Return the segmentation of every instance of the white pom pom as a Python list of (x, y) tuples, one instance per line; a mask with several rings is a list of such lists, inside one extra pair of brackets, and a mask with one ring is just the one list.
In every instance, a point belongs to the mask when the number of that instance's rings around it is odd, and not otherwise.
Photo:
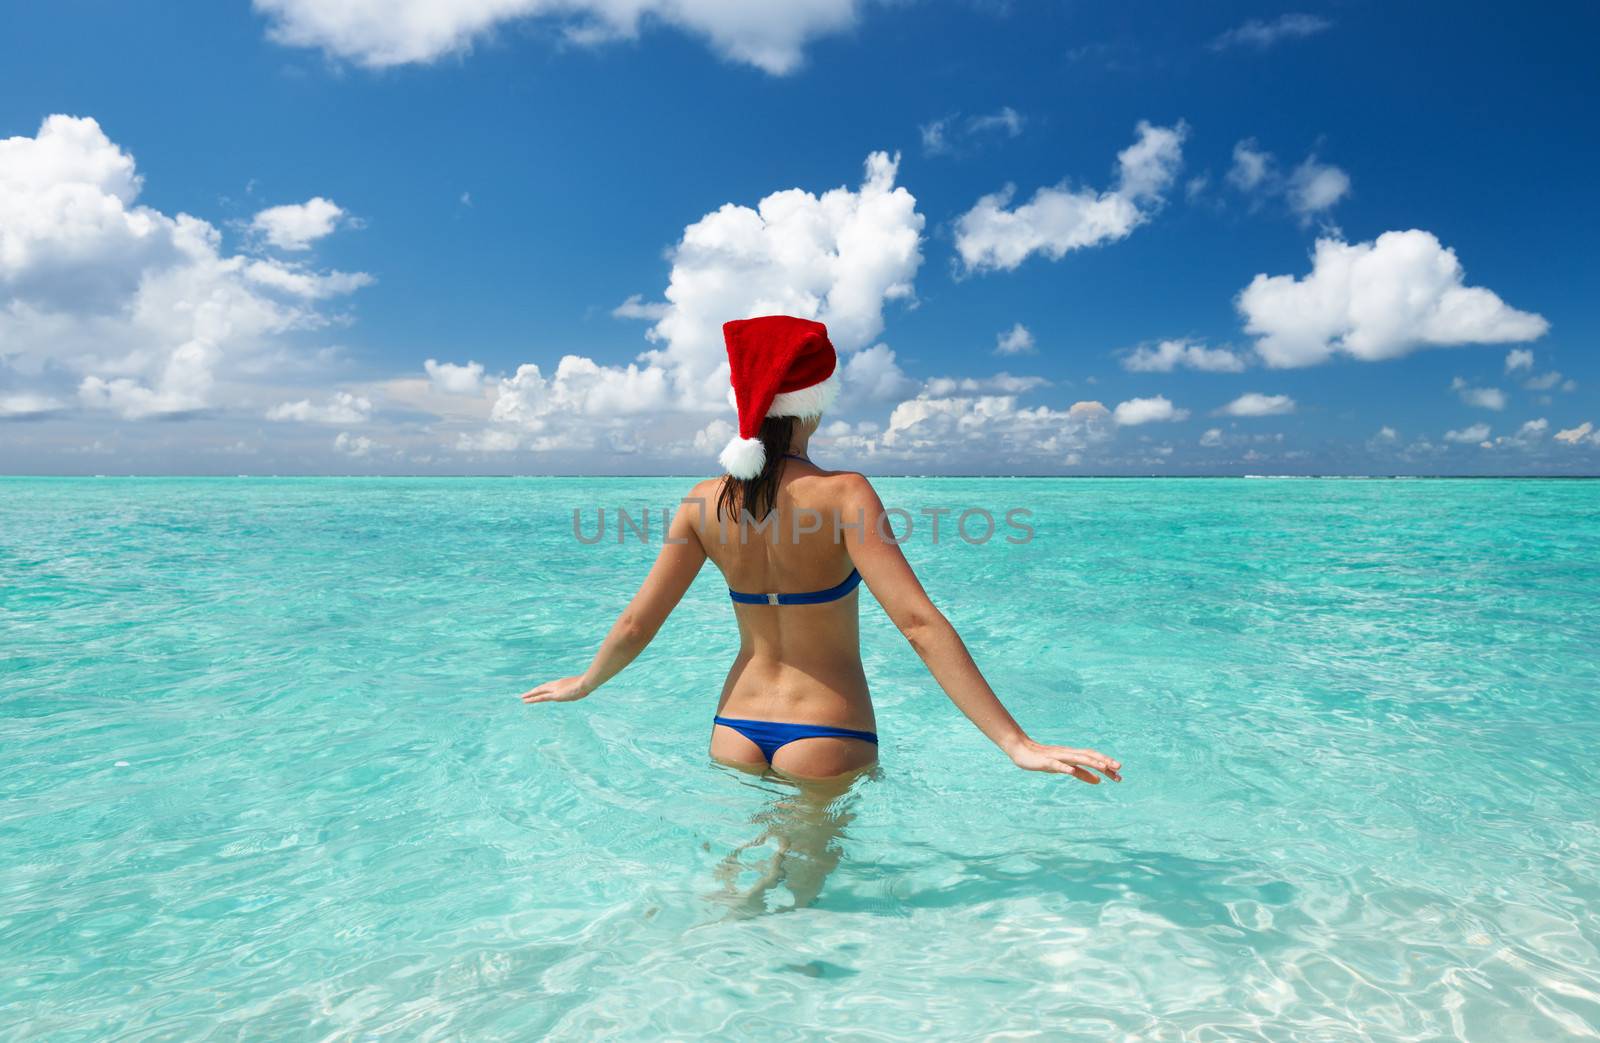
[(755, 478), (762, 472), (766, 461), (764, 446), (759, 438), (744, 438), (736, 437), (730, 440), (719, 455), (719, 461), (728, 474), (736, 478), (745, 479)]

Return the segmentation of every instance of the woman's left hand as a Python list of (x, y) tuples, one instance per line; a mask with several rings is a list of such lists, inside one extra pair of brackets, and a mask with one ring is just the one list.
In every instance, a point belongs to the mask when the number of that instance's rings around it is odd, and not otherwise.
[(592, 692), (584, 683), (582, 676), (574, 676), (544, 683), (522, 694), (520, 698), (526, 704), (573, 701), (583, 698)]
[(1039, 743), (1024, 738), (1019, 746), (1010, 754), (1014, 763), (1025, 770), (1066, 774), (1090, 784), (1098, 784), (1100, 780), (1095, 771), (1114, 781), (1121, 782), (1120, 762), (1094, 749), (1065, 747)]

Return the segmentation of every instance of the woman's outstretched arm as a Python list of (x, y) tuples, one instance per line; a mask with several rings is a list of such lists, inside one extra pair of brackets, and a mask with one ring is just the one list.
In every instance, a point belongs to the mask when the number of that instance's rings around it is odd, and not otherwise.
[(681, 504), (670, 523), (657, 559), (636, 594), (614, 623), (584, 674), (547, 682), (520, 695), (525, 704), (582, 699), (623, 669), (645, 649), (692, 583), (707, 557), (693, 521), (704, 507), (703, 491), (699, 487)]
[(1021, 769), (1069, 774), (1087, 783), (1099, 783), (1097, 772), (1120, 782), (1120, 762), (1095, 750), (1042, 744), (1030, 739), (990, 688), (955, 629), (931, 602), (898, 544), (884, 537), (889, 530), (881, 501), (865, 476), (848, 475), (840, 525), (848, 552), (866, 584), (954, 704)]

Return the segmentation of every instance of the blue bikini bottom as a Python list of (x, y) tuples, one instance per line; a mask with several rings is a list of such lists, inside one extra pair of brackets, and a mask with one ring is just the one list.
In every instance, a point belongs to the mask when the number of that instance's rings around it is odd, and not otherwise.
[(758, 746), (769, 763), (777, 749), (795, 740), (814, 737), (827, 737), (857, 739), (877, 744), (877, 735), (873, 732), (847, 729), (821, 725), (725, 718), (721, 716), (714, 716), (714, 723), (732, 728)]

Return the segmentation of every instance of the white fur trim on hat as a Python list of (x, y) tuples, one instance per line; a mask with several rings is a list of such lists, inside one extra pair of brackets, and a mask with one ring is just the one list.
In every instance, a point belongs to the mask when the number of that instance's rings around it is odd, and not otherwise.
[(719, 455), (719, 462), (728, 474), (738, 479), (751, 479), (760, 475), (766, 463), (765, 449), (760, 438), (741, 438), (736, 436), (728, 442)]
[(810, 418), (819, 416), (828, 409), (836, 398), (840, 388), (838, 367), (823, 381), (810, 387), (775, 395), (772, 405), (766, 413), (768, 417), (788, 416)]

